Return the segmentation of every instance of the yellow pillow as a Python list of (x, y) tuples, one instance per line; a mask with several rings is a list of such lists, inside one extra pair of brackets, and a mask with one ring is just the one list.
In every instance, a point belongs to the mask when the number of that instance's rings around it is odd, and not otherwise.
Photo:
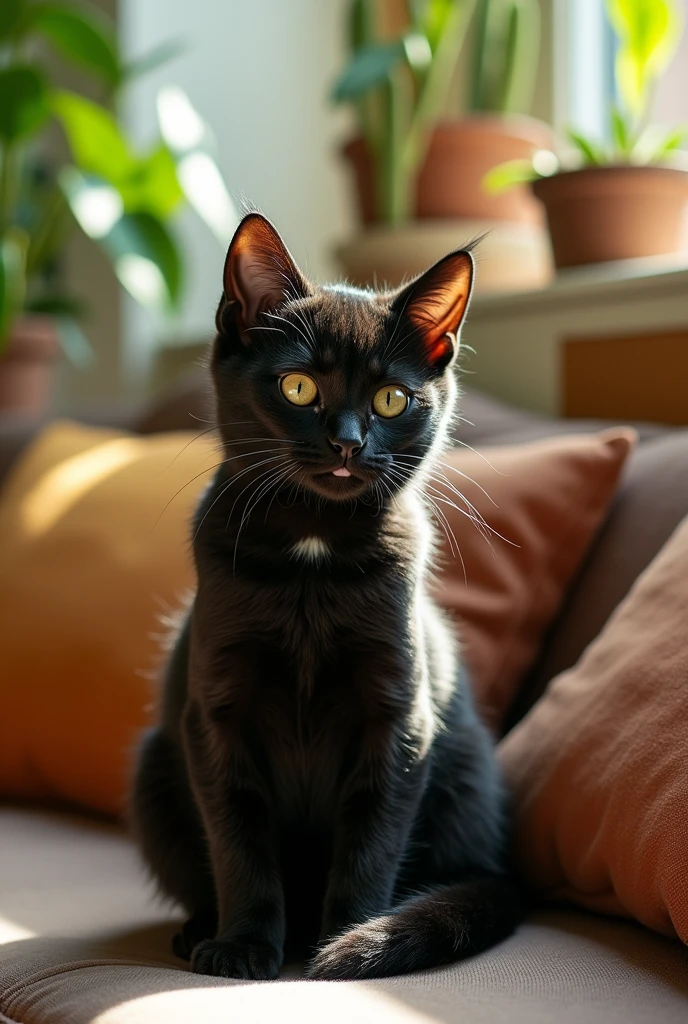
[(202, 438), (189, 444), (191, 434), (165, 434), (144, 438), (62, 422), (49, 427), (23, 456), (1, 493), (0, 513), (0, 795), (73, 803), (109, 814), (121, 813), (130, 768), (132, 739), (150, 717), (154, 699), (154, 677), (161, 658), (161, 636), (166, 633), (165, 617), (176, 612), (195, 579), (189, 552), (189, 516), (202, 485), (219, 458), (215, 444)]

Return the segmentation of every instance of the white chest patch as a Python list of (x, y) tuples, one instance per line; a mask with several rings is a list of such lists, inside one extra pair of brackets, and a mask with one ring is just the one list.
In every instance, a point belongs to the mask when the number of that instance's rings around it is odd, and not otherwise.
[(294, 556), (302, 558), (306, 560), (314, 562), (328, 557), (330, 553), (330, 547), (322, 538), (315, 536), (311, 536), (302, 539), (292, 546), (291, 551)]

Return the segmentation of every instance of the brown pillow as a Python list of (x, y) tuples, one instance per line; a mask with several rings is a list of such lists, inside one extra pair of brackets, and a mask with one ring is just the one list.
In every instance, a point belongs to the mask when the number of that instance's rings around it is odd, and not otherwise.
[(575, 667), (557, 677), (541, 700), (500, 745), (500, 758), (514, 793), (517, 814), (516, 851), (521, 870), (528, 882), (553, 900), (567, 899), (600, 911), (634, 917), (658, 931), (688, 940), (688, 519), (684, 520)]
[[(543, 635), (558, 610), (566, 590), (607, 513), (618, 484), (623, 465), (635, 442), (635, 432), (624, 427), (595, 434), (563, 437), (516, 446), (495, 447), (476, 452), (456, 448), (445, 458), (444, 483), (436, 479), (428, 488), (429, 497), (440, 495), (439, 506), (462, 554), (452, 552), (453, 543), (444, 535), (443, 570), (436, 587), (435, 598), (455, 617), (482, 716), (497, 732), (523, 678), (537, 657)], [(476, 521), (481, 517), (489, 527), (486, 538), (480, 535)]]

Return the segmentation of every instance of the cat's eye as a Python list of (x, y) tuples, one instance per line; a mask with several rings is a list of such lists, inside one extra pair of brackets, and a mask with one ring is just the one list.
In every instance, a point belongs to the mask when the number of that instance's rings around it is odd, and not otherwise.
[(385, 418), (393, 418), (398, 416), (405, 411), (408, 405), (408, 396), (405, 390), (398, 386), (388, 385), (378, 390), (374, 396), (373, 401), (373, 407), (376, 413)]
[(290, 373), (281, 378), (280, 383), (280, 387), (283, 394), (287, 400), (293, 404), (300, 406), (306, 406), (312, 404), (318, 396), (318, 389), (314, 380), (307, 375), (298, 373)]

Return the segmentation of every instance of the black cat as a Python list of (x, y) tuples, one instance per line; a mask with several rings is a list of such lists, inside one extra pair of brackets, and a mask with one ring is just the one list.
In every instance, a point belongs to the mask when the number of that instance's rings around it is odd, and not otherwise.
[(143, 855), (164, 892), (178, 900), (191, 916), (174, 947), (200, 973), (240, 978), (275, 979), (286, 953), (310, 950), (309, 976), (317, 979), (378, 977), (439, 965), (484, 949), (511, 933), (520, 916), (520, 894), (505, 872), (507, 826), (504, 797), (490, 739), (476, 716), (451, 633), (426, 591), (434, 544), (422, 484), (436, 454), (445, 446), (457, 396), (452, 366), (472, 288), (473, 260), (468, 250), (453, 252), (404, 289), (386, 293), (312, 285), (301, 275), (275, 229), (255, 212), (241, 222), (228, 251), (212, 366), (224, 460), (199, 506), (193, 529), (199, 588), (166, 673), (159, 725), (143, 740), (133, 792), (133, 819)]

